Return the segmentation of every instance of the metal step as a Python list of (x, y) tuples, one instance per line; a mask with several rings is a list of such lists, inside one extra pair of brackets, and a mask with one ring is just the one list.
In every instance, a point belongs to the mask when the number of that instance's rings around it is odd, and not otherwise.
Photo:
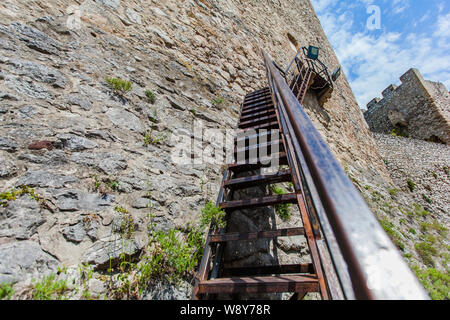
[(228, 164), (228, 170), (229, 170), (235, 173), (249, 171), (257, 170), (266, 167), (271, 167), (273, 158), (276, 157), (278, 158), (278, 165), (288, 165), (286, 153), (282, 152), (277, 154), (262, 158), (259, 158), (254, 161), (247, 160), (246, 162), (242, 163), (238, 163)]
[(291, 174), (291, 170), (287, 169), (271, 175), (257, 175), (248, 177), (238, 178), (228, 180), (224, 181), (223, 186), (225, 188), (231, 189), (233, 190), (242, 189), (259, 185), (273, 184), (275, 183), (288, 182), (292, 180)]
[(241, 118), (254, 116), (253, 115), (255, 114), (265, 112), (275, 112), (275, 109), (273, 105), (271, 105), (265, 106), (267, 105), (263, 106), (248, 110), (245, 110), (241, 112)]
[(241, 121), (238, 125), (239, 128), (244, 129), (249, 127), (253, 127), (257, 125), (269, 123), (277, 120), (277, 118), (276, 114), (272, 114), (274, 115), (264, 116), (260, 117), (255, 119), (242, 122)]
[(266, 112), (275, 111), (275, 109), (273, 105), (271, 104), (269, 105), (264, 105), (250, 109), (247, 110), (245, 109), (241, 111), (241, 118), (251, 116), (254, 114), (261, 112)]
[(247, 96), (244, 98), (244, 102), (251, 100), (252, 100), (262, 97), (266, 97), (271, 95), (271, 92), (269, 91), (265, 91), (263, 92), (249, 96)]
[(247, 106), (261, 102), (262, 102), (266, 101), (267, 103), (272, 102), (272, 99), (270, 94), (263, 96), (252, 99), (250, 99), (246, 101), (244, 101), (243, 106)]
[[(245, 140), (245, 144), (247, 145), (250, 139), (255, 139), (256, 137), (256, 141), (258, 141), (263, 138), (267, 140), (267, 141), (271, 141), (272, 139), (272, 133), (270, 130), (266, 130), (266, 131), (254, 134), (244, 135), (239, 135), (234, 139), (235, 143), (235, 145), (239, 142)], [(279, 131), (277, 135), (277, 140), (280, 140), (280, 136)]]
[(272, 101), (263, 101), (261, 102), (260, 102), (244, 106), (241, 107), (241, 113), (246, 113), (255, 109), (256, 111), (259, 107), (260, 109), (263, 107), (268, 107), (273, 106), (273, 105)]
[(257, 112), (252, 113), (244, 116), (241, 116), (240, 121), (241, 122), (247, 121), (252, 119), (264, 116), (270, 116), (275, 114), (275, 109), (273, 108), (269, 108), (271, 109), (264, 110)]
[(247, 277), (255, 275), (264, 276), (271, 275), (294, 274), (314, 274), (314, 268), (312, 263), (308, 264), (299, 264), (283, 265), (263, 266), (231, 268), (224, 268), (221, 274), (224, 277)]
[(278, 204), (291, 203), (297, 203), (297, 195), (294, 193), (288, 193), (290, 194), (267, 196), (263, 197), (244, 200), (228, 201), (220, 203), (220, 208), (226, 210), (237, 210), (244, 209), (255, 208), (274, 205)]
[(269, 122), (253, 126), (240, 129), (241, 132), (245, 132), (249, 130), (257, 130), (268, 129), (266, 130), (275, 129), (279, 129), (279, 125), (277, 121), (271, 121), (273, 122)]
[(259, 155), (265, 149), (265, 153), (268, 157), (270, 155), (274, 152), (277, 145), (278, 147), (277, 153), (284, 152), (285, 150), (284, 144), (279, 140), (272, 140), (262, 143), (249, 145), (238, 149), (238, 146), (235, 147), (234, 152), (234, 158), (236, 162), (238, 155), (242, 158), (239, 159), (248, 159), (254, 155)]
[(217, 293), (231, 294), (236, 293), (270, 293), (293, 292), (318, 292), (319, 288), (317, 277), (313, 275), (299, 275), (291, 276), (252, 277), (222, 278), (200, 282), (198, 288), (198, 293), (203, 294), (208, 293), (212, 294)]
[(210, 235), (210, 243), (226, 242), (235, 241), (248, 241), (252, 240), (273, 238), (282, 237), (297, 236), (304, 235), (305, 231), (303, 227), (299, 227), (297, 228), (282, 229), (276, 230), (264, 231), (248, 233), (232, 233), (224, 234)]
[(262, 93), (265, 93), (270, 92), (270, 88), (268, 87), (258, 90), (255, 91), (246, 95), (245, 98), (254, 96), (258, 95)]
[(244, 99), (244, 102), (251, 100), (255, 100), (262, 97), (269, 97), (271, 96), (271, 92), (269, 91), (263, 91), (265, 92), (258, 93), (254, 95), (250, 96), (246, 96)]

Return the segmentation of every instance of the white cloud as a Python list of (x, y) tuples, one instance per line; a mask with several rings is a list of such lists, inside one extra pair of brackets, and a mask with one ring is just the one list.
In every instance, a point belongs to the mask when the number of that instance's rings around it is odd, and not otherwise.
[(407, 0), (394, 0), (392, 4), (393, 8), (392, 11), (394, 14), (398, 14), (403, 12), (409, 5), (409, 1)]
[(319, 13), (331, 6), (336, 4), (337, 2), (337, 0), (311, 0), (311, 1), (316, 12)]
[(436, 30), (434, 34), (435, 36), (440, 37), (446, 38), (450, 37), (450, 13), (446, 15), (440, 15), (438, 18), (437, 26)]
[(427, 12), (420, 20), (419, 22), (422, 23), (426, 21), (424, 20), (427, 20), (430, 16), (430, 12)]
[[(318, 15), (323, 27), (333, 46), (352, 87), (360, 107), (365, 108), (367, 103), (374, 97), (381, 96), (381, 92), (391, 83), (400, 84), (399, 77), (411, 68), (417, 68), (426, 79), (443, 82), (449, 89), (450, 85), (450, 21), (450, 14), (442, 14), (438, 16), (434, 33), (429, 35), (423, 34), (387, 32), (370, 32), (366, 30), (362, 32), (355, 32), (353, 26), (355, 22), (352, 15), (344, 13), (338, 14), (332, 10), (327, 10)], [(408, 1), (394, 0), (391, 5), (408, 5)], [(371, 0), (358, 0), (368, 5)], [(322, 1), (320, 5), (324, 6), (326, 1)]]

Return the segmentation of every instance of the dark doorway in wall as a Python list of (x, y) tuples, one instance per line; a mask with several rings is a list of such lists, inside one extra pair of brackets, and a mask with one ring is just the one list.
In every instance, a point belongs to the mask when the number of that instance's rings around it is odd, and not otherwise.
[(436, 143), (442, 144), (446, 144), (445, 142), (440, 139), (440, 138), (435, 135), (433, 135), (427, 139), (425, 139), (426, 141)]
[(300, 47), (298, 43), (298, 42), (292, 34), (288, 33), (287, 32), (287, 36), (288, 38), (290, 43), (290, 47), (291, 47), (293, 51), (297, 52), (300, 48)]
[(407, 131), (407, 126), (405, 126), (401, 124), (397, 124), (393, 127), (395, 128), (391, 130), (390, 134), (395, 136), (408, 137), (409, 137), (408, 130)]

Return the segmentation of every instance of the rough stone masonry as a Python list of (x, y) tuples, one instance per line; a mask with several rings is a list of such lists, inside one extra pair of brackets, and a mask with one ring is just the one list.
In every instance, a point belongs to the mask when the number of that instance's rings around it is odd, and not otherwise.
[(400, 77), (402, 84), (399, 86), (391, 85), (382, 92), (383, 99), (375, 98), (367, 105), (368, 110), (363, 114), (371, 130), (375, 132), (384, 133), (389, 133), (394, 129), (400, 134), (419, 139), (436, 142), (450, 143), (450, 95), (448, 91), (442, 83), (434, 82), (425, 80), (417, 69), (411, 69)]
[[(267, 85), (260, 49), (264, 48), (281, 65), (286, 65), (294, 57), (288, 41), (293, 38), (302, 46), (310, 44), (322, 47), (321, 59), (332, 71), (339, 63), (308, 0), (265, 1), (215, 0), (162, 1), (116, 0), (2, 0), (0, 7), (0, 193), (10, 192), (25, 184), (34, 189), (35, 196), (24, 193), (0, 208), (0, 282), (13, 285), (16, 299), (29, 299), (34, 282), (46, 275), (57, 274), (58, 279), (67, 280), (72, 299), (81, 299), (85, 288), (92, 298), (108, 297), (112, 291), (105, 273), (111, 261), (116, 263), (122, 253), (138, 261), (148, 243), (149, 207), (157, 230), (186, 230), (186, 225), (197, 222), (205, 202), (216, 198), (222, 175), (222, 165), (204, 163), (190, 166), (181, 166), (171, 161), (171, 134), (180, 130), (190, 137), (193, 120), (202, 120), (206, 128), (232, 129), (236, 126), (238, 107), (245, 94)], [(332, 98), (321, 108), (313, 97), (306, 97), (305, 109), (335, 155), (377, 211), (382, 205), (370, 198), (375, 191), (387, 197), (391, 180), (344, 74), (338, 79)], [(187, 280), (180, 284), (154, 283), (141, 294), (142, 299), (190, 299), (191, 283)], [(122, 98), (112, 91), (104, 80), (111, 77), (132, 81), (132, 90)], [(264, 249), (308, 254), (301, 243), (280, 242)], [(124, 221), (132, 221), (130, 238), (125, 241), (120, 237)], [(412, 260), (423, 266), (412, 245), (406, 247)], [(95, 271), (88, 280), (79, 270), (87, 264)], [(146, 97), (145, 90), (151, 90), (157, 99), (153, 105)], [(204, 148), (212, 145), (205, 141)], [(396, 227), (403, 228), (396, 220)], [(82, 284), (84, 289), (75, 291)]]

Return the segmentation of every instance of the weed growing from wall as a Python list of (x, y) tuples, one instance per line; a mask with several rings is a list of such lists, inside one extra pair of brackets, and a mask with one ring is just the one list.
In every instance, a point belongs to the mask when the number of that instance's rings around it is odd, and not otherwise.
[(156, 97), (154, 93), (150, 90), (147, 90), (146, 89), (145, 94), (148, 100), (151, 104), (154, 104), (156, 101)]
[[(291, 218), (290, 205), (288, 204), (278, 204), (274, 207), (277, 213), (283, 221), (287, 221)], [(287, 193), (283, 188), (276, 186), (272, 185), (269, 187), (271, 192), (276, 195), (283, 195)]]
[(420, 269), (416, 266), (412, 268), (419, 280), (430, 294), (431, 298), (434, 300), (450, 300), (450, 276), (448, 272), (442, 272), (434, 268)]
[(10, 284), (6, 284), (6, 283), (4, 284), (0, 284), (0, 300), (8, 300), (13, 296), (14, 292), (13, 286)]
[(21, 196), (22, 195), (27, 194), (33, 199), (38, 202), (42, 202), (43, 200), (35, 193), (34, 189), (29, 188), (28, 186), (23, 185), (18, 188), (19, 189), (14, 189), (10, 191), (7, 191), (0, 193), (0, 205), (4, 207), (6, 207), (9, 201), (13, 201), (17, 199), (17, 197)]
[(31, 298), (34, 300), (64, 300), (68, 298), (64, 294), (69, 291), (69, 289), (66, 280), (55, 280), (55, 275), (53, 274), (45, 277), (38, 281), (33, 281), (32, 287)]
[(120, 95), (122, 96), (126, 94), (128, 92), (132, 90), (132, 83), (129, 81), (124, 80), (119, 78), (108, 78), (107, 77), (106, 82), (110, 88), (114, 90), (115, 93)]
[(168, 135), (164, 134), (155, 135), (152, 128), (151, 130), (146, 132), (144, 135), (144, 146), (153, 145), (157, 145), (159, 144), (167, 138), (167, 136)]

